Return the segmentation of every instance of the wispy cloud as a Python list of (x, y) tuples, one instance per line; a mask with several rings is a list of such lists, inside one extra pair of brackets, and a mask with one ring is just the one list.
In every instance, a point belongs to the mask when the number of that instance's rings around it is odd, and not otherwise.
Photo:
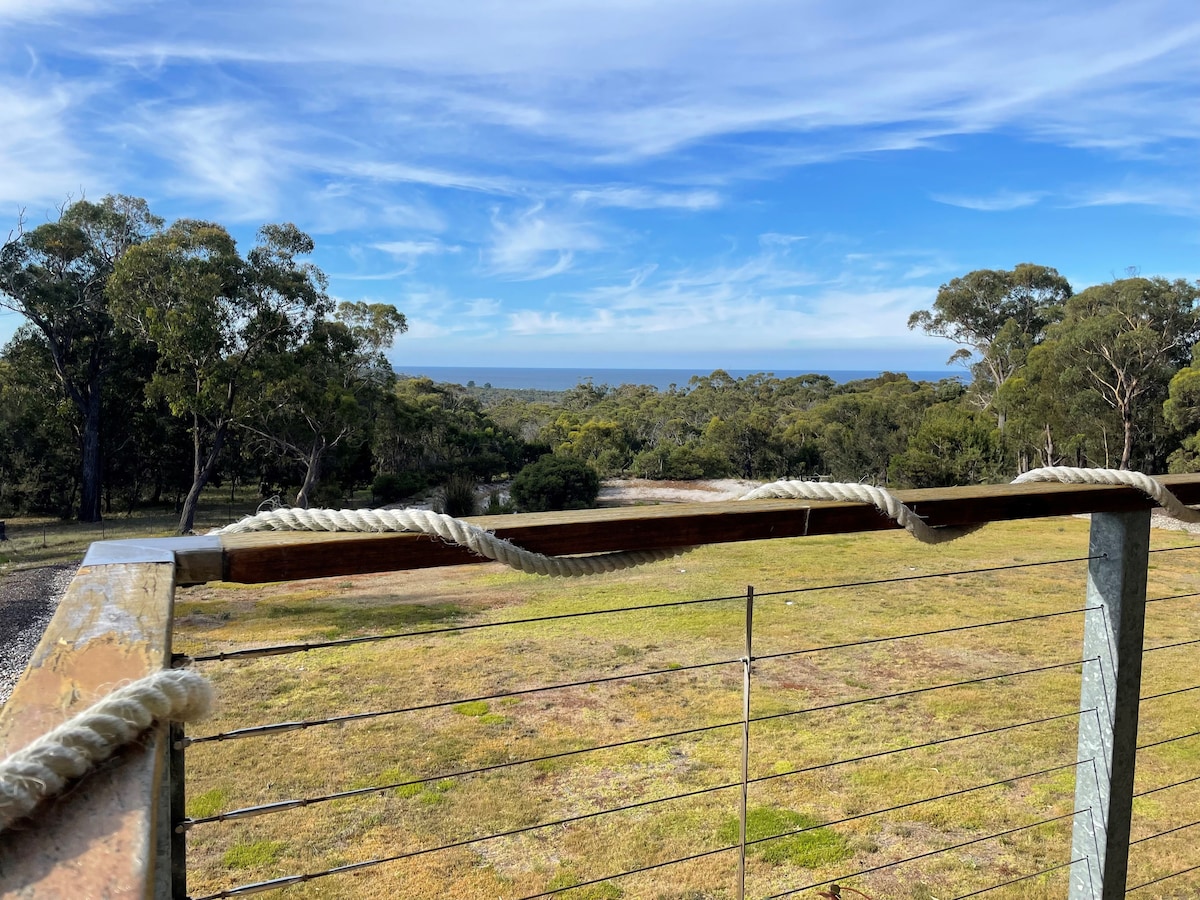
[(1068, 205), (1080, 207), (1121, 206), (1142, 206), (1155, 208), (1177, 215), (1193, 216), (1200, 213), (1200, 183), (1191, 178), (1168, 184), (1152, 181), (1128, 182), (1116, 187), (1100, 188), (1082, 192)]
[(589, 205), (631, 209), (677, 209), (695, 211), (715, 209), (721, 205), (721, 197), (717, 192), (709, 190), (674, 191), (653, 189), (642, 187), (606, 187), (594, 189), (578, 190), (571, 195), (576, 202)]
[(486, 261), (493, 273), (516, 280), (538, 280), (564, 273), (572, 267), (577, 252), (599, 250), (605, 245), (590, 226), (560, 214), (549, 213), (539, 204), (513, 217), (507, 217), (497, 211), (493, 216), (493, 231), (491, 244), (486, 253)]
[(167, 163), (170, 168), (164, 180), (173, 194), (217, 202), (228, 217), (244, 221), (261, 221), (273, 218), (279, 206), (281, 185), (294, 170), (297, 155), (290, 143), (296, 138), (287, 134), (262, 111), (244, 103), (231, 102), (194, 105), (144, 104), (135, 119), (116, 129)]
[(65, 201), (67, 192), (78, 193), (87, 186), (89, 174), (95, 175), (85, 155), (75, 142), (69, 120), (80, 99), (67, 86), (36, 88), (24, 81), (5, 82), (0, 79), (0, 203), (24, 206), (29, 203)]
[(982, 212), (1004, 212), (1033, 206), (1042, 200), (1047, 194), (1042, 191), (1021, 191), (1001, 190), (989, 195), (978, 196), (935, 194), (931, 198), (939, 203)]

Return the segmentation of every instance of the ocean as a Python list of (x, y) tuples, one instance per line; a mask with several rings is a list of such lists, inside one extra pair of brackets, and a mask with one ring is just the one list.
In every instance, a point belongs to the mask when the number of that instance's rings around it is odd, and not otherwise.
[[(539, 368), (409, 366), (398, 366), (396, 370), (403, 375), (428, 377), (436, 382), (466, 385), (472, 382), (478, 386), (489, 385), (496, 388), (533, 389), (563, 392), (588, 379), (597, 385), (645, 384), (665, 391), (672, 385), (686, 387), (691, 377), (709, 375), (712, 370), (682, 369)], [(964, 369), (927, 371), (906, 371), (913, 381), (936, 381), (948, 378), (967, 380), (968, 376)], [(816, 373), (826, 375), (839, 383), (874, 377), (881, 374), (881, 370), (830, 370)], [(780, 379), (810, 374), (813, 370), (776, 370), (767, 372)], [(765, 371), (746, 369), (726, 369), (729, 374), (738, 378)]]

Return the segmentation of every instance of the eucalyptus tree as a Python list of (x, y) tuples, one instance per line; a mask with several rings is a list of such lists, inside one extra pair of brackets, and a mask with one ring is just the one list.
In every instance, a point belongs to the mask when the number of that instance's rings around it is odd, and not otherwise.
[(114, 269), (131, 249), (157, 232), (163, 221), (150, 213), (145, 200), (124, 196), (109, 196), (96, 203), (81, 200), (63, 207), (58, 219), (25, 231), (22, 223), (0, 250), (0, 305), (22, 315), (45, 346), (51, 363), (55, 391), (73, 408), (72, 426), (79, 449), (79, 520), (90, 522), (100, 520), (103, 465), (101, 443), (104, 383), (113, 368), (115, 323), (111, 308), (112, 295), (107, 289)]
[(1062, 305), (1073, 295), (1070, 283), (1053, 268), (1022, 262), (1010, 270), (976, 270), (942, 285), (930, 310), (918, 310), (909, 317), (908, 327), (946, 338), (962, 346), (947, 361), (969, 365), (973, 376), (972, 388), (984, 409), (993, 409), (1001, 432), (1005, 428), (1006, 412), (1003, 403), (995, 402), (1004, 385), (1024, 364), (1030, 350), (1044, 339), (1047, 327), (1061, 316)]
[(407, 330), (406, 318), (391, 305), (342, 302), (331, 320), (316, 320), (301, 346), (265, 357), (255, 394), (254, 411), (244, 425), (263, 441), (302, 468), (303, 476), (294, 504), (307, 509), (327, 455), (340, 445), (365, 441), (373, 401), (392, 388), (396, 377), (382, 351), (391, 346), (396, 335)]
[(314, 249), (312, 239), (291, 224), (264, 225), (258, 232), (258, 243), (242, 259), (233, 238), (220, 224), (180, 219), (166, 230), (131, 248), (119, 261), (109, 283), (108, 297), (125, 325), (156, 345), (159, 361), (148, 390), (151, 399), (162, 398), (174, 414), (188, 419), (192, 440), (192, 482), (182, 508), (179, 531), (192, 531), (198, 499), (216, 468), (230, 429), (250, 412), (243, 393), (264, 357), (300, 346), (314, 323), (330, 309), (325, 276), (317, 267), (300, 259)]
[[(1133, 277), (1093, 286), (1069, 299), (1063, 320), (1049, 331), (1048, 340), (1055, 343), (1065, 379), (1074, 379), (1094, 392), (1119, 416), (1122, 430), (1121, 468), (1129, 468), (1139, 430), (1145, 439), (1162, 430), (1162, 404), (1168, 397), (1168, 384), (1179, 369), (1188, 363), (1192, 347), (1200, 336), (1199, 285), (1183, 280)], [(1152, 457), (1165, 455), (1147, 444), (1142, 448)]]

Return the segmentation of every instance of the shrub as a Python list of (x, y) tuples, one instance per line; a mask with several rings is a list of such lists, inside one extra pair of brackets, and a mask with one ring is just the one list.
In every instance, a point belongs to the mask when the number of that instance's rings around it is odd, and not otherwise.
[(589, 508), (595, 506), (599, 491), (600, 479), (596, 472), (585, 463), (573, 458), (547, 455), (523, 468), (513, 480), (510, 495), (519, 510), (527, 512)]
[(409, 472), (398, 474), (380, 474), (372, 482), (372, 495), (377, 503), (393, 503), (420, 490), (425, 487), (424, 481), (416, 474)]
[(478, 499), (476, 493), (476, 481), (472, 476), (464, 474), (454, 474), (449, 477), (442, 486), (439, 506), (442, 513), (455, 517), (463, 517), (475, 515), (478, 510)]

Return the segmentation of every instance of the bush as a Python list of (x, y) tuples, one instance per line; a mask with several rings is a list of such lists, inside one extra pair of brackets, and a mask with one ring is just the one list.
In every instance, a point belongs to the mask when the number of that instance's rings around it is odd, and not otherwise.
[(407, 472), (399, 474), (380, 474), (373, 480), (371, 489), (375, 503), (393, 503), (422, 489), (426, 486), (424, 480), (414, 473)]
[(464, 474), (454, 474), (449, 477), (442, 487), (439, 505), (442, 513), (457, 518), (475, 515), (478, 510), (478, 501), (476, 493), (476, 481), (472, 476)]
[(510, 495), (519, 510), (526, 512), (589, 508), (595, 506), (599, 491), (600, 479), (596, 472), (585, 463), (573, 458), (548, 455), (524, 467), (517, 475), (512, 484)]

